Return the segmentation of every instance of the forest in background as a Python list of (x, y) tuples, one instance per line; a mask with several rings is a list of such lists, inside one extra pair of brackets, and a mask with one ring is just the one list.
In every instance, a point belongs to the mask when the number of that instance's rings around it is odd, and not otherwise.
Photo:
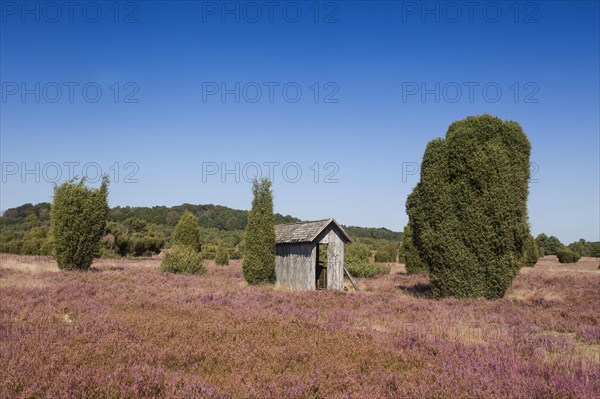
[[(244, 242), (244, 232), (247, 223), (248, 211), (232, 209), (224, 206), (210, 204), (206, 205), (183, 204), (178, 206), (130, 207), (112, 207), (110, 211), (101, 253), (101, 257), (120, 257), (151, 256), (159, 253), (170, 245), (174, 229), (184, 211), (191, 211), (198, 219), (201, 229), (202, 254), (208, 259), (214, 258), (218, 242), (223, 242), (227, 247), (231, 259), (241, 258)], [(0, 218), (0, 252), (25, 255), (52, 255), (52, 238), (50, 232), (50, 203), (40, 203), (35, 205), (27, 204), (6, 210)], [(397, 260), (402, 234), (385, 228), (375, 228), (352, 226), (343, 226), (355, 244), (360, 244), (362, 251), (366, 246), (373, 252), (373, 260), (380, 262), (393, 262)], [(290, 215), (275, 214), (275, 224), (298, 222), (302, 220)]]
[[(214, 259), (218, 243), (223, 243), (227, 248), (230, 259), (241, 259), (244, 242), (244, 232), (247, 222), (248, 211), (234, 209), (223, 206), (210, 204), (206, 205), (183, 204), (178, 206), (130, 207), (111, 207), (100, 256), (105, 258), (118, 257), (137, 257), (152, 256), (170, 247), (173, 231), (182, 214), (186, 211), (192, 212), (198, 219), (201, 229), (202, 254), (207, 259)], [(50, 234), (50, 203), (32, 204), (28, 203), (14, 208), (7, 209), (0, 218), (0, 253), (7, 253), (25, 255), (52, 255), (52, 238)], [(371, 252), (370, 262), (392, 262), (405, 260), (401, 245), (403, 233), (381, 228), (350, 226), (343, 226), (353, 241), (349, 249), (349, 254), (358, 253), (362, 260), (367, 249)], [(558, 248), (564, 246), (557, 237), (542, 233), (535, 238), (540, 250), (540, 256), (556, 254)], [(600, 242), (591, 242), (581, 239), (568, 245), (568, 248), (582, 256), (600, 257)], [(302, 220), (290, 215), (275, 214), (275, 224), (298, 222)]]

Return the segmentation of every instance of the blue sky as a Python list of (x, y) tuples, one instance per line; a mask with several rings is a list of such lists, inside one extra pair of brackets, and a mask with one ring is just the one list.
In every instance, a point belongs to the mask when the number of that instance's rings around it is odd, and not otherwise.
[(595, 1), (487, 2), (383, 2), (198, 2), (80, 2), (71, 8), (63, 3), (1, 1), (0, 14), (0, 113), (2, 176), (0, 199), (2, 210), (29, 202), (51, 201), (53, 181), (63, 181), (71, 174), (93, 178), (101, 171), (112, 176), (109, 204), (139, 206), (213, 203), (248, 210), (252, 198), (248, 181), (260, 166), (263, 176), (273, 170), (275, 211), (309, 220), (333, 216), (346, 225), (382, 226), (401, 231), (407, 220), (404, 201), (418, 180), (416, 171), (427, 141), (444, 135), (450, 123), (467, 116), (488, 113), (520, 122), (532, 144), (533, 172), (528, 209), (533, 233), (554, 234), (567, 243), (577, 239), (600, 240), (599, 3)]

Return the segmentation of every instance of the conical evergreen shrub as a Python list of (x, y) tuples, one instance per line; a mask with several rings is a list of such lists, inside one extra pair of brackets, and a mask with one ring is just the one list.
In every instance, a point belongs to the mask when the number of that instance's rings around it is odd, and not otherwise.
[(497, 298), (502, 297), (523, 263), (523, 255), (526, 241), (530, 233), (527, 213), (528, 181), (530, 174), (530, 143), (519, 124), (512, 121), (503, 121), (491, 115), (483, 115), (464, 119), (453, 123), (449, 128), (444, 139), (435, 139), (428, 144), (422, 161), (420, 181), (408, 198), (406, 206), (414, 242), (421, 258), (429, 265), (432, 291), (436, 296), (476, 297)]
[(83, 178), (78, 183), (66, 182), (55, 187), (53, 202), (51, 208), (51, 234), (53, 242), (54, 256), (60, 269), (67, 270), (88, 270), (94, 258), (99, 256), (100, 252), (101, 240), (103, 236), (109, 211), (107, 200), (108, 190), (108, 178), (104, 177), (99, 189), (92, 189), (85, 186)]
[(197, 218), (193, 213), (186, 211), (181, 217), (175, 228), (173, 236), (173, 246), (188, 246), (198, 252), (201, 250), (200, 235), (200, 229)]
[(273, 282), (275, 278), (275, 237), (273, 207), (273, 200), (271, 188), (271, 182), (267, 179), (255, 180), (252, 187), (253, 195), (252, 208), (248, 216), (248, 220), (245, 235), (245, 242), (243, 262), (243, 273), (246, 281), (250, 284), (255, 284)]
[(224, 242), (219, 242), (217, 248), (215, 258), (215, 262), (217, 265), (226, 266), (229, 264), (229, 256), (228, 251), (226, 246)]

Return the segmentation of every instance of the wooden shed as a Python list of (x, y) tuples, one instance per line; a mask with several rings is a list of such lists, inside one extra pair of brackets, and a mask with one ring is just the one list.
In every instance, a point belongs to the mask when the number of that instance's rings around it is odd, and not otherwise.
[[(333, 218), (315, 221), (275, 225), (276, 243), (276, 283), (281, 286), (298, 290), (335, 289), (339, 290), (343, 289), (344, 275), (344, 245), (352, 241), (340, 225)], [(326, 252), (326, 259), (321, 259)]]

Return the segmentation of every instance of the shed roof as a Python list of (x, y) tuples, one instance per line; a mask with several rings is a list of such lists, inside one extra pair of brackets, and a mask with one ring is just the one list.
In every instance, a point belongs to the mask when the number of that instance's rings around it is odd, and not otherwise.
[(276, 244), (282, 244), (308, 242), (314, 241), (322, 231), (326, 229), (332, 222), (336, 227), (348, 241), (351, 241), (349, 237), (342, 227), (332, 218), (320, 220), (275, 225)]

